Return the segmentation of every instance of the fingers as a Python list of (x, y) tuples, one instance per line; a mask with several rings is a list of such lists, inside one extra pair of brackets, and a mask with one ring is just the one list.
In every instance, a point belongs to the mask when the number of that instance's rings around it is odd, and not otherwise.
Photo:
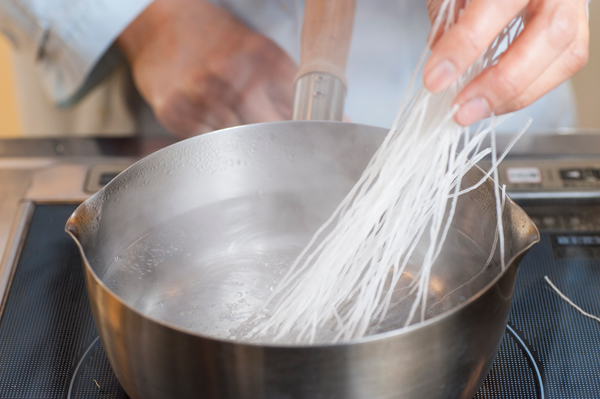
[(292, 110), (294, 78), (297, 71), (297, 67), (287, 54), (274, 43), (263, 37), (258, 37), (258, 40), (251, 40), (250, 46), (253, 50), (253, 59), (256, 63), (256, 67), (261, 72), (250, 75), (238, 82), (234, 89), (237, 94), (237, 101), (234, 109), (240, 117), (243, 123), (256, 123), (285, 120), (290, 119)]
[(550, 90), (575, 72), (565, 73), (560, 66), (562, 55), (576, 40), (580, 23), (579, 11), (585, 5), (582, 0), (554, 0), (539, 3), (538, 7), (528, 11), (530, 20), (525, 29), (501, 57), (498, 64), (488, 69), (475, 79), (457, 96), (455, 103), (461, 106), (455, 117), (456, 122), (466, 127), (486, 117), (492, 112), (500, 113), (511, 103), (515, 105), (519, 102), (532, 101), (537, 98), (519, 100), (533, 83), (548, 71), (555, 62), (559, 62), (558, 66), (552, 69), (551, 74), (542, 79), (535, 90), (542, 94)]
[(172, 133), (181, 138), (187, 138), (228, 127), (240, 125), (241, 122), (238, 116), (232, 111), (224, 107), (216, 107), (198, 112), (198, 109), (192, 106), (191, 103), (187, 103), (190, 107), (184, 107), (176, 109), (172, 109), (170, 112), (157, 115), (158, 120)]
[(193, 115), (186, 117), (194, 121), (191, 125), (191, 129), (176, 132), (177, 135), (186, 138), (234, 126), (238, 126), (242, 124), (240, 117), (231, 109), (223, 105), (217, 105), (208, 109), (202, 110), (195, 109)]
[[(170, 131), (180, 137), (185, 138), (219, 129), (250, 123), (255, 123), (285, 120), (289, 119), (289, 104), (292, 102), (283, 96), (292, 95), (283, 89), (270, 94), (268, 88), (274, 86), (266, 84), (261, 79), (242, 93), (238, 93), (225, 82), (216, 77), (201, 78), (197, 83), (186, 85), (186, 91), (181, 90), (161, 101), (155, 101), (155, 112), (159, 121)], [(274, 101), (273, 97), (279, 98)]]
[(294, 93), (294, 78), (298, 68), (290, 58), (286, 56), (281, 62), (271, 81), (266, 88), (267, 94), (274, 104), (277, 109), (284, 119), (291, 119)]
[[(237, 89), (241, 97), (249, 100), (239, 112), (245, 115), (244, 120), (262, 122), (291, 118), (294, 86), (294, 78), (298, 68), (292, 60), (285, 52), (269, 39), (258, 35), (247, 40), (246, 48), (251, 49), (253, 56), (252, 60), (255, 64), (255, 68), (259, 69), (262, 73), (249, 75), (244, 79), (240, 79)], [(261, 109), (269, 109), (273, 106), (277, 109), (277, 119), (260, 119), (267, 117), (275, 117), (269, 112), (260, 111), (258, 115), (248, 115), (249, 110), (257, 109), (255, 101), (263, 102)], [(273, 105), (266, 104), (267, 98), (263, 98), (265, 93)], [(255, 99), (251, 98), (255, 95), (259, 96)]]
[(177, 136), (184, 138), (188, 138), (200, 135), (214, 131), (219, 129), (217, 129), (212, 126), (207, 124), (202, 123), (198, 125), (197, 125), (195, 129), (196, 130), (194, 130), (188, 134), (182, 135), (177, 134)]
[(503, 29), (527, 4), (528, 0), (472, 0), (462, 13), (457, 23), (444, 34), (432, 48), (432, 52), (424, 68), (423, 75), (426, 88), (435, 93), (443, 91), (461, 75), (483, 52), (493, 41)]
[(531, 104), (560, 84), (567, 78), (574, 75), (586, 64), (588, 59), (589, 35), (589, 27), (587, 21), (587, 13), (582, 6), (579, 16), (580, 20), (578, 32), (576, 39), (547, 70), (542, 73), (521, 95), (501, 106), (494, 111), (499, 114), (517, 111)]
[(231, 89), (224, 87), (219, 96), (210, 94), (213, 90), (207, 90), (206, 86), (219, 87), (220, 83), (204, 84), (204, 89), (197, 88), (191, 92), (181, 92), (164, 101), (165, 106), (157, 106), (155, 111), (160, 122), (170, 131), (180, 137), (186, 138), (216, 130), (245, 124), (285, 120), (289, 118), (278, 104), (270, 97), (264, 84), (258, 84), (249, 89), (242, 95), (238, 96), (231, 93)]
[(239, 105), (237, 109), (243, 124), (256, 123), (276, 121), (280, 121), (288, 119), (276, 104), (269, 96), (265, 87), (257, 85), (248, 91)]
[(236, 114), (230, 106), (221, 102), (216, 97), (213, 102), (200, 101), (197, 99), (191, 99), (189, 93), (181, 92), (175, 94), (155, 105), (155, 112), (158, 120), (171, 132), (179, 137), (186, 138), (211, 131), (242, 124), (240, 117)]

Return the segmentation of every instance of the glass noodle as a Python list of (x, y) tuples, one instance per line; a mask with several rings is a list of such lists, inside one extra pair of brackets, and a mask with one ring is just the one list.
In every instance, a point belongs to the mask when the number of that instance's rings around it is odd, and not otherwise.
[[(431, 269), (439, 254), (449, 232), (458, 197), (479, 186), (491, 175), (497, 180), (497, 167), (504, 155), (497, 159), (495, 148), (495, 128), (503, 119), (493, 116), (474, 129), (457, 125), (452, 118), (457, 109), (451, 105), (461, 89), (484, 70), (497, 62), (501, 50), (509, 46), (522, 29), (522, 20), (519, 16), (509, 24), (484, 53), (455, 83), (442, 93), (432, 94), (422, 86), (410, 93), (427, 56), (426, 49), (412, 77), (412, 83), (391, 129), (359, 180), (326, 223), (319, 229), (266, 301), (263, 307), (237, 329), (235, 339), (248, 341), (303, 344), (345, 342), (368, 335), (384, 320), (392, 304), (392, 298), (411, 261), (418, 243), (424, 240), (429, 244), (419, 260), (419, 269), (404, 288), (405, 296), (413, 301), (403, 325), (425, 320)], [(491, 154), (493, 166), (489, 173), (475, 186), (461, 191), (461, 179), (478, 161)], [(501, 219), (504, 191), (495, 185), (498, 230), (492, 254), (498, 244), (504, 268), (504, 237)], [(456, 0), (444, 0), (433, 29), (449, 29), (454, 22), (449, 16), (455, 15)], [(491, 147), (484, 147), (484, 141), (491, 136)], [(520, 132), (515, 141), (526, 131)]]

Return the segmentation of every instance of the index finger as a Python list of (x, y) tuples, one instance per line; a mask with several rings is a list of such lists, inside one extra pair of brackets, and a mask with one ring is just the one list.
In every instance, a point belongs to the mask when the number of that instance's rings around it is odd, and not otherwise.
[(427, 89), (435, 93), (443, 91), (468, 69), (494, 40), (503, 29), (525, 8), (530, 0), (472, 0), (462, 13), (458, 20), (436, 43), (423, 71), (424, 84)]

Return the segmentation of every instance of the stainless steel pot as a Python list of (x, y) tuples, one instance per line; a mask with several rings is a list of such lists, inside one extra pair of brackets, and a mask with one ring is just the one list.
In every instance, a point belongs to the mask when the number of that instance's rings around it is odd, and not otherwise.
[[(507, 268), (502, 272), (495, 266), (455, 294), (453, 308), (419, 324), (345, 344), (308, 347), (253, 345), (212, 338), (148, 315), (145, 309), (156, 302), (153, 283), (178, 275), (177, 265), (148, 274), (162, 276), (144, 280), (133, 279), (116, 295), (101, 279), (116, 256), (161, 223), (188, 211), (238, 199), (265, 198), (261, 205), (230, 215), (242, 224), (250, 216), (257, 224), (245, 224), (252, 239), (242, 240), (246, 248), (276, 248), (283, 239), (306, 241), (354, 183), (386, 133), (382, 128), (335, 122), (282, 122), (233, 128), (180, 142), (160, 151), (135, 164), (75, 210), (66, 227), (79, 246), (84, 260), (87, 287), (96, 324), (108, 357), (121, 384), (131, 398), (471, 398), (488, 372), (502, 337), (508, 317), (518, 265), (527, 250), (539, 239), (536, 227), (519, 207), (508, 200), (504, 210)], [(447, 247), (441, 257), (443, 265), (434, 280), (439, 299), (478, 274), (492, 245), (496, 225), (492, 180), (461, 198)], [(210, 236), (226, 237), (219, 227), (227, 215), (204, 227)], [(476, 168), (464, 179), (463, 186), (470, 186), (483, 175)], [(198, 242), (200, 253), (211, 252), (215, 241)], [(194, 279), (190, 276), (178, 278), (181, 286)], [(273, 229), (265, 229), (260, 220), (267, 218)], [(295, 250), (299, 251), (305, 242), (298, 242)], [(460, 304), (460, 295), (469, 298)]]
[[(460, 198), (450, 234), (430, 279), (430, 319), (403, 329), (388, 331), (350, 343), (320, 346), (284, 346), (247, 344), (205, 333), (215, 324), (217, 333), (228, 329), (211, 309), (211, 302), (235, 306), (242, 303), (226, 297), (244, 295), (237, 287), (244, 283), (250, 298), (266, 294), (276, 269), (255, 273), (257, 257), (276, 255), (293, 259), (357, 180), (386, 133), (384, 129), (347, 123), (294, 121), (246, 126), (223, 130), (181, 142), (153, 154), (129, 168), (78, 208), (65, 227), (78, 244), (84, 259), (86, 282), (93, 314), (105, 351), (119, 381), (131, 398), (360, 398), (471, 398), (491, 366), (505, 330), (518, 266), (526, 251), (540, 239), (536, 227), (520, 208), (508, 200), (504, 210), (507, 269), (500, 269), (497, 250), (491, 265), (482, 270), (493, 246), (496, 220), (492, 180)], [(306, 0), (302, 61), (296, 85), (294, 119), (341, 119), (345, 84), (343, 72), (349, 43), (339, 46), (337, 42), (351, 33), (352, 0)], [(133, 268), (115, 276), (113, 269), (122, 255), (143, 244), (140, 259), (129, 259)], [(463, 187), (471, 186), (484, 175), (475, 168), (462, 180)], [(149, 239), (162, 234), (164, 246)], [(198, 329), (189, 319), (204, 326)]]

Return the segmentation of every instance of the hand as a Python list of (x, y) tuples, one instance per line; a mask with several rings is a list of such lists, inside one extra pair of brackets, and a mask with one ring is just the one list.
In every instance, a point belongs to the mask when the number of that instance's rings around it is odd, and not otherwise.
[(290, 119), (293, 91), (293, 79), (297, 68), (294, 63), (275, 43), (251, 30), (225, 10), (204, 0), (156, 0), (117, 38), (117, 43), (131, 65), (136, 86), (144, 98), (151, 106), (158, 120), (171, 132), (181, 137), (188, 137), (214, 130), (243, 124)]
[[(471, 0), (456, 24), (445, 33), (433, 32), (432, 52), (423, 72), (425, 86), (432, 92), (442, 92), (477, 59), (509, 22), (525, 9), (525, 29), (502, 56), (497, 64), (491, 67), (476, 78), (459, 93), (454, 103), (461, 106), (455, 117), (457, 123), (467, 126), (494, 113), (501, 114), (518, 110), (527, 106), (579, 71), (587, 63), (588, 55), (589, 31), (586, 8), (586, 0)], [(431, 21), (435, 20), (442, 0), (427, 0)], [(459, 5), (465, 5), (465, 0), (458, 0)]]

